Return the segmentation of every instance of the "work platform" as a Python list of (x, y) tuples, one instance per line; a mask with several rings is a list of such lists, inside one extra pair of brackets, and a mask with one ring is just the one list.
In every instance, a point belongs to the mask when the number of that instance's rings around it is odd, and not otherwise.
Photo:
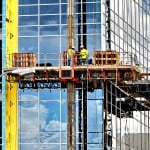
[(114, 80), (118, 82), (119, 82), (123, 80), (129, 81), (127, 80), (137, 80), (139, 75), (137, 74), (139, 74), (135, 68), (135, 67), (128, 65), (103, 65), (99, 66), (91, 65), (85, 65), (83, 66), (80, 65), (76, 66), (61, 66), (55, 67), (51, 66), (47, 67), (48, 66), (39, 67), (14, 67), (6, 69), (5, 68), (5, 72), (7, 75), (7, 80), (11, 80), (12, 82), (12, 77), (15, 77), (15, 81), (20, 83), (21, 82), (46, 82), (58, 81), (63, 83), (67, 82), (67, 80), (73, 81), (79, 83), (81, 79), (82, 80), (88, 80), (90, 83), (92, 79), (93, 80), (110, 80)]
[[(48, 89), (67, 88), (67, 83), (70, 82), (75, 83), (75, 89), (81, 89), (82, 85), (90, 92), (92, 92), (96, 89), (102, 89), (102, 83), (106, 84), (104, 87), (108, 90), (107, 94), (108, 112), (116, 114), (116, 106), (121, 106), (121, 111), (117, 109), (117, 117), (132, 117), (132, 111), (149, 111), (150, 89), (150, 82), (145, 82), (141, 80), (141, 76), (134, 66), (128, 65), (93, 65), (89, 65), (67, 66), (56, 66), (58, 67), (51, 66), (47, 66), (25, 67), (13, 67), (4, 70), (7, 75), (7, 81), (11, 82), (15, 82), (19, 83), (19, 88), (22, 89), (38, 89), (38, 88), (42, 89), (46, 88)], [(146, 101), (138, 101), (136, 98), (139, 97), (144, 97)], [(115, 98), (119, 98), (118, 100)]]

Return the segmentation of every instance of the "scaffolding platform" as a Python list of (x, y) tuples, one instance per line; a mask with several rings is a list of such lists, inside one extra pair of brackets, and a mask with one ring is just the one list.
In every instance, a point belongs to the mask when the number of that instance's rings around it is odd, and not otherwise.
[[(14, 67), (4, 70), (7, 75), (7, 80), (11, 82), (19, 82), (19, 89), (38, 89), (38, 88), (42, 89), (46, 88), (48, 89), (67, 88), (67, 83), (71, 81), (75, 83), (75, 89), (79, 89), (82, 87), (82, 83), (85, 82), (87, 83), (85, 89), (86, 87), (89, 92), (93, 92), (95, 88), (96, 89), (102, 89), (102, 82), (106, 84), (105, 86), (109, 92), (107, 92), (108, 113), (112, 113), (118, 117), (132, 117), (132, 111), (149, 111), (150, 89), (150, 82), (146, 82), (146, 84), (142, 83), (139, 78), (138, 80), (139, 74), (133, 66), (127, 65), (102, 65), (98, 66), (92, 65), (85, 65), (83, 66), (60, 66), (56, 67), (52, 66), (46, 67), (41, 66), (37, 67)], [(144, 97), (146, 101), (138, 101), (135, 97)], [(122, 109), (116, 111), (116, 106), (121, 106)], [(121, 99), (117, 100), (117, 96), (119, 98), (123, 98), (124, 100)], [(147, 94), (144, 93), (147, 92)], [(88, 83), (88, 88), (87, 86)]]
[[(78, 65), (80, 66), (72, 66), (74, 67), (68, 66), (60, 66), (56, 67), (52, 66), (46, 67), (14, 67), (6, 69), (5, 68), (5, 72), (8, 76), (7, 78), (9, 81), (9, 76), (16, 76), (16, 82), (26, 82), (24, 81), (33, 82), (42, 82), (42, 83), (50, 81), (49, 82), (56, 80), (57, 81), (63, 82), (64, 81), (70, 80), (74, 81), (87, 80), (91, 83), (93, 81), (95, 82), (96, 79), (97, 81), (104, 80), (111, 80), (119, 82), (125, 80), (127, 81), (132, 80), (136, 80), (138, 76), (138, 73), (134, 67), (129, 65), (103, 65), (99, 66), (91, 65), (86, 65), (82, 66)], [(98, 86), (94, 87), (97, 88)], [(82, 75), (82, 80), (81, 78)]]
[[(82, 87), (82, 82), (86, 81), (88, 84), (88, 91), (92, 92), (95, 89), (102, 89), (102, 82), (106, 82), (108, 84), (107, 87), (110, 92), (116, 96), (111, 98), (109, 93), (108, 93), (109, 103), (117, 106), (121, 105), (123, 111), (117, 111), (117, 117), (124, 117), (124, 115), (129, 116), (127, 117), (132, 117), (132, 111), (140, 110), (139, 111), (145, 110), (149, 110), (149, 107), (144, 107), (149, 105), (148, 100), (142, 103), (136, 100), (136, 97), (140, 96), (148, 98), (144, 96), (143, 90), (149, 90), (150, 86), (149, 84), (145, 87), (146, 84), (142, 84), (138, 78), (139, 74), (133, 66), (127, 65), (118, 65), (100, 65), (94, 66), (96, 65), (73, 66), (60, 66), (56, 67), (52, 66), (45, 67), (41, 66), (37, 67), (14, 67), (4, 70), (7, 75), (7, 80), (14, 82), (14, 81), (19, 83), (19, 88), (22, 89), (28, 88), (29, 89), (47, 88), (50, 89), (63, 88), (67, 88), (67, 81), (75, 82), (76, 86), (75, 88), (78, 89)], [(125, 99), (124, 101), (121, 100), (117, 101), (115, 97), (121, 97)], [(111, 111), (115, 113), (115, 107), (112, 107), (112, 109), (107, 111)], [(111, 92), (109, 87), (113, 87)], [(113, 84), (109, 85), (111, 81)], [(115, 95), (115, 93), (119, 94), (120, 95)], [(110, 102), (109, 99), (113, 100)], [(131, 100), (132, 102), (132, 107), (131, 104)]]
[(28, 89), (47, 88), (51, 89), (52, 88), (60, 88), (60, 82), (61, 84), (61, 88), (66, 88), (67, 86), (66, 82), (67, 83), (68, 81), (75, 82), (76, 84), (76, 88), (78, 88), (82, 87), (82, 82), (84, 81), (88, 82), (89, 88), (88, 86), (88, 91), (92, 91), (91, 92), (95, 89), (101, 89), (101, 81), (105, 81), (110, 80), (116, 83), (117, 83), (121, 82), (125, 80), (127, 81), (134, 80), (138, 77), (138, 73), (134, 67), (129, 65), (103, 65), (99, 66), (91, 65), (85, 65), (83, 66), (56, 66), (58, 67), (51, 66), (43, 67), (45, 66), (31, 67), (14, 67), (6, 69), (5, 68), (5, 72), (7, 75), (7, 79), (8, 81), (17, 82), (19, 83), (19, 88), (23, 89), (28, 88)]

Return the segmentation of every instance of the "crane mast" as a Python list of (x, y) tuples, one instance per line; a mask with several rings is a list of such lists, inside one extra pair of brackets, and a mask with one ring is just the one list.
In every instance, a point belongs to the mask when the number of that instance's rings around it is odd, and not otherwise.
[[(75, 150), (76, 144), (75, 139), (76, 141), (76, 134), (75, 129), (76, 129), (75, 125), (76, 127), (75, 118), (76, 114), (75, 111), (76, 107), (75, 106), (75, 85), (73, 81), (69, 80), (67, 83), (67, 118), (68, 116), (67, 121), (67, 149), (70, 150)], [(74, 45), (74, 38), (73, 23), (74, 7), (74, 0), (68, 0), (68, 48), (73, 47)]]
[[(75, 121), (76, 120), (75, 115), (75, 109), (76, 111), (75, 102), (75, 91), (74, 93), (75, 87), (75, 83), (71, 81), (68, 81), (67, 86), (67, 91), (68, 111), (68, 115), (67, 128), (67, 132), (68, 136), (67, 137), (67, 141), (68, 149), (75, 149), (76, 130)], [(78, 123), (79, 133), (78, 137), (79, 147), (77, 148), (85, 150), (87, 149), (87, 89), (85, 88), (84, 87), (87, 87), (84, 84), (83, 82), (83, 89), (79, 89), (79, 105), (78, 109), (79, 115), (78, 117), (79, 119)], [(86, 49), (86, 14), (83, 12), (86, 12), (86, 0), (80, 0), (82, 1), (78, 1), (78, 25), (78, 50), (80, 53), (80, 46), (83, 45)], [(74, 47), (74, 20), (74, 0), (68, 0), (68, 44), (68, 48), (73, 47)]]

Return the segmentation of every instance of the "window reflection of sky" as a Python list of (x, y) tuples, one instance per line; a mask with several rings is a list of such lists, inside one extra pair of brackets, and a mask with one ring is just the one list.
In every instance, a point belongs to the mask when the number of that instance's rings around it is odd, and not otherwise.
[[(66, 143), (66, 116), (67, 112), (66, 107), (66, 92), (62, 92), (62, 96), (60, 99), (60, 91), (40, 91), (38, 96), (38, 91), (33, 91), (21, 93), (22, 97), (19, 99), (19, 131), (20, 135), (19, 138), (21, 143), (31, 143), (29, 144), (20, 144), (20, 149), (22, 150), (31, 149), (29, 150), (45, 149), (49, 149), (56, 150), (60, 148), (60, 142)], [(57, 57), (49, 53), (59, 53), (67, 48), (67, 9), (66, 0), (61, 0), (62, 4), (60, 9), (59, 0), (19, 0), (20, 7), (19, 10), (19, 52), (29, 52), (40, 53), (39, 59), (42, 64), (45, 60), (45, 58), (55, 65), (58, 64), (58, 58), (56, 63), (53, 59)], [(93, 51), (101, 48), (101, 29), (100, 0), (94, 0), (95, 4), (92, 0), (86, 0), (87, 4), (87, 43), (87, 47), (90, 51), (90, 57), (93, 57)], [(102, 101), (100, 100), (95, 101), (89, 100), (88, 103), (88, 129), (89, 131), (93, 130), (98, 131), (96, 130), (102, 131), (101, 117), (101, 113)], [(101, 139), (102, 135), (92, 134), (88, 134), (88, 142), (96, 141)], [(143, 1), (144, 8), (143, 14), (146, 11), (150, 13), (149, 0)], [(77, 41), (78, 37), (77, 32), (77, 25), (75, 25), (75, 44), (77, 49)], [(88, 148), (93, 150), (95, 148), (96, 150), (96, 145), (90, 145), (89, 143)], [(88, 93), (88, 98), (95, 97), (94, 93)], [(96, 93), (96, 98), (100, 99), (103, 95), (97, 95)], [(76, 24), (78, 19), (76, 14), (74, 18)], [(65, 144), (61, 146), (62, 149), (67, 149)], [(55, 144), (50, 146), (46, 143), (51, 143), (54, 142)], [(44, 145), (39, 145), (42, 147), (39, 147), (38, 143), (44, 143)], [(38, 12), (41, 12), (40, 16), (39, 17)], [(138, 43), (140, 38), (136, 39)], [(38, 103), (38, 97), (41, 100)], [(39, 1), (42, 5), (38, 5)], [(130, 25), (128, 29), (129, 30), (131, 29)], [(78, 9), (76, 6), (76, 12)], [(100, 147), (97, 145), (97, 149)], [(97, 92), (101, 93), (100, 91)]]
[[(66, 143), (66, 134), (67, 128), (66, 123), (67, 119), (66, 114), (67, 116), (67, 95), (66, 90), (62, 90), (60, 95), (60, 91), (56, 90), (40, 90), (39, 93), (40, 104), (37, 97), (38, 93), (39, 92), (35, 91), (25, 90), (24, 92), (20, 91), (19, 113), (20, 115), (19, 125), (20, 139), (22, 143), (38, 143), (40, 139), (41, 144), (42, 143), (59, 143), (60, 141), (60, 131), (61, 133), (61, 143), (62, 141)], [(99, 142), (99, 138), (101, 137), (102, 123), (101, 117), (102, 113), (101, 111), (102, 107), (102, 100), (99, 99), (103, 97), (102, 96), (100, 91), (96, 91), (93, 93), (88, 93), (88, 132), (92, 131), (93, 132), (101, 132), (99, 133), (89, 133), (88, 136), (88, 142), (90, 143), (95, 142)], [(78, 111), (78, 102), (77, 105), (76, 111)], [(100, 98), (96, 100), (93, 100), (97, 97), (97, 98)], [(77, 97), (76, 95), (76, 99), (77, 101)], [(29, 135), (32, 134), (32, 136)], [(39, 136), (39, 138), (36, 137)], [(94, 93), (94, 98), (93, 96)], [(61, 111), (60, 109), (61, 106)]]
[(19, 9), (19, 15), (37, 15), (38, 13), (38, 5), (35, 5), (31, 6), (33, 5), (29, 6), (28, 5), (26, 6), (20, 6)]
[[(25, 90), (24, 92), (20, 90), (21, 94), (19, 105), (19, 119), (20, 117), (19, 126), (19, 135), (21, 142), (20, 148), (21, 150), (30, 149), (30, 150), (35, 149), (49, 149), (56, 150), (60, 148), (60, 143), (66, 143), (67, 141), (66, 133), (67, 129), (67, 97), (66, 90), (50, 90), (43, 90), (35, 91)], [(37, 54), (40, 64), (48, 60), (53, 66), (58, 65), (59, 61), (58, 59), (60, 51), (66, 50), (67, 46), (67, 5), (66, 0), (61, 0), (62, 4), (58, 6), (59, 0), (40, 0), (41, 5), (38, 6), (38, 0), (20, 0), (19, 2), (20, 6), (19, 11), (19, 52), (33, 52)], [(101, 48), (100, 35), (101, 37), (100, 18), (100, 1), (96, 0), (97, 4), (90, 0), (88, 0), (87, 9), (88, 14), (87, 15), (87, 48), (89, 49), (91, 57), (93, 57), (93, 50)], [(101, 120), (101, 109), (102, 103), (101, 99), (102, 95), (95, 94), (97, 93), (101, 93), (99, 90), (94, 93), (88, 93), (89, 98), (98, 98), (99, 100), (95, 101), (88, 100), (88, 131), (97, 131), (101, 132), (102, 127)], [(90, 143), (99, 141), (101, 136), (99, 132), (99, 134), (88, 134), (88, 140)], [(74, 29), (75, 33), (75, 44), (77, 50), (77, 44), (78, 34), (77, 27), (78, 16), (77, 12), (74, 17), (75, 21)], [(66, 144), (61, 145), (61, 149), (66, 149)], [(90, 145), (87, 147), (93, 148), (97, 146)], [(36, 146), (41, 142), (41, 148)], [(39, 17), (38, 12), (41, 12)], [(78, 110), (78, 104), (77, 106), (77, 112)], [(24, 143), (30, 143), (29, 145)]]

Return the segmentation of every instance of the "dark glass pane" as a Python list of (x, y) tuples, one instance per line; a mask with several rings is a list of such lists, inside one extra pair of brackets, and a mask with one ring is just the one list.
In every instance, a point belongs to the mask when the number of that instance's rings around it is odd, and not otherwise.
[(67, 15), (61, 15), (61, 24), (67, 24)]
[(38, 4), (38, 0), (19, 0), (19, 5), (30, 4)]
[(59, 15), (43, 15), (41, 16), (40, 17), (40, 24), (43, 25), (49, 24), (50, 25), (55, 24), (59, 24), (59, 18), (60, 20)]
[(38, 6), (37, 5), (35, 6), (20, 6), (19, 9), (19, 15), (29, 15), (38, 14)]
[(55, 3), (59, 3), (59, 0), (40, 0), (40, 3), (43, 4), (48, 4)]
[(37, 36), (38, 34), (38, 27), (36, 26), (32, 27), (19, 27), (19, 36)]
[(59, 26), (42, 26), (44, 27), (40, 27), (40, 35), (58, 35), (59, 33)]
[(58, 14), (59, 12), (59, 5), (41, 5), (40, 8), (40, 13), (43, 14)]
[(37, 25), (38, 23), (38, 16), (19, 16), (19, 24), (20, 26), (29, 25)]

